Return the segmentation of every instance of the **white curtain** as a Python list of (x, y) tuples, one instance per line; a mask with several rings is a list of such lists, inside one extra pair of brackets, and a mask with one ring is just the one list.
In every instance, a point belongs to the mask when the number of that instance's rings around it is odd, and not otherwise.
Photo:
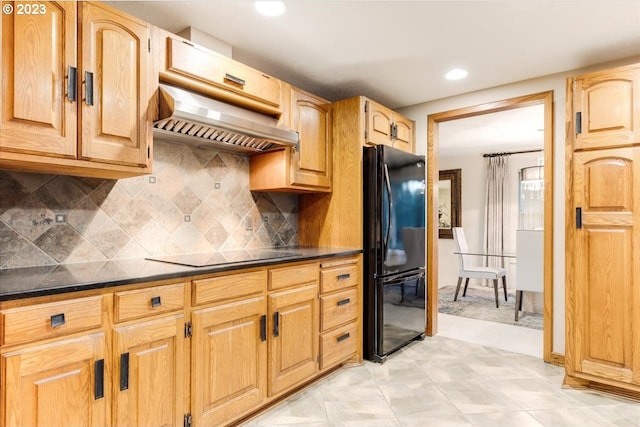
[[(508, 160), (508, 155), (498, 155), (487, 158), (485, 205), (484, 250), (488, 253), (503, 253), (505, 246), (505, 227), (508, 220), (508, 208), (506, 205)], [(498, 267), (504, 267), (504, 259), (501, 257), (485, 257), (487, 266)]]

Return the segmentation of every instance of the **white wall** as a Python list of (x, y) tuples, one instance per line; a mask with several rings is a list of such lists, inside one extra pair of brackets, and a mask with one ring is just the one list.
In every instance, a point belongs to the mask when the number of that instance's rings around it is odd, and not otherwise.
[[(425, 154), (427, 141), (427, 117), (432, 114), (551, 90), (554, 94), (554, 138), (555, 142), (554, 159), (554, 218), (553, 222), (554, 232), (553, 245), (554, 249), (553, 260), (554, 266), (553, 283), (554, 287), (553, 300), (553, 311), (554, 319), (552, 352), (564, 354), (565, 348), (565, 300), (564, 296), (565, 256), (564, 250), (565, 202), (565, 136), (566, 78), (588, 72), (640, 62), (640, 55), (631, 58), (592, 66), (497, 87), (398, 109), (400, 113), (416, 121), (416, 146), (418, 154)], [(446, 169), (440, 164), (439, 169)], [(463, 215), (463, 225), (465, 220)]]
[[(439, 158), (439, 170), (454, 169), (461, 169), (461, 209), (462, 225), (470, 248), (480, 250), (483, 246), (483, 239), (485, 214), (484, 210), (486, 159), (479, 155), (467, 156), (445, 157)], [(518, 169), (529, 166), (536, 166), (542, 153), (528, 153), (509, 156), (508, 162), (508, 177), (506, 198), (510, 205), (508, 209), (509, 213), (505, 225), (507, 235), (505, 252), (515, 252), (516, 239), (516, 231), (518, 224)], [(439, 286), (454, 286), (457, 282), (458, 258), (454, 253), (454, 244), (452, 239), (439, 239), (438, 248)], [(507, 279), (508, 287), (513, 289), (515, 285), (515, 267), (510, 265), (508, 257), (505, 262), (508, 274)], [(441, 142), (446, 139), (445, 135), (441, 135)], [(476, 260), (481, 266), (482, 258)]]

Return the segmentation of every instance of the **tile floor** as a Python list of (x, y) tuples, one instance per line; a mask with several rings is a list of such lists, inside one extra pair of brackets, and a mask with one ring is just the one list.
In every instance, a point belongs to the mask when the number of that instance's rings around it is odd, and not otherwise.
[(541, 362), (542, 336), (530, 335), (527, 328), (474, 321), (471, 327), (464, 318), (440, 315), (440, 335), (409, 345), (381, 365), (369, 362), (341, 370), (249, 422), (244, 427), (281, 426), (322, 427), (332, 426), (361, 427), (427, 426), (440, 427), (540, 427), (640, 426), (640, 403), (589, 391), (561, 389), (564, 369)]

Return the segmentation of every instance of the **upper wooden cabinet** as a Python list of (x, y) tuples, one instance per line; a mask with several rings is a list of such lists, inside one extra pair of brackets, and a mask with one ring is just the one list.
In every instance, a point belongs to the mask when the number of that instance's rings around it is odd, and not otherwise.
[(388, 145), (412, 153), (415, 151), (415, 133), (414, 122), (406, 118), (390, 109), (370, 100), (365, 100), (365, 143), (375, 145)]
[(575, 138), (574, 149), (586, 149), (621, 146), (629, 143), (640, 142), (640, 65), (619, 68), (614, 71), (604, 71), (576, 77), (571, 82), (574, 86), (574, 124)]
[(203, 94), (264, 113), (279, 117), (283, 113), (280, 106), (281, 96), (281, 81), (275, 78), (218, 53), (197, 45), (180, 37), (165, 31), (159, 30), (156, 37), (160, 51), (159, 56), (159, 76), (161, 81), (167, 82), (191, 89)]
[[(287, 111), (291, 114), (288, 122), (294, 130), (298, 132), (300, 140), (297, 149), (285, 149), (252, 156), (250, 160), (250, 188), (254, 191), (326, 192), (331, 191), (332, 183), (332, 165), (333, 161), (332, 140), (331, 103), (321, 98), (283, 83), (283, 90), (289, 94)], [(281, 119), (282, 123), (287, 123), (286, 119)]]
[(3, 14), (1, 19), (2, 41), (2, 91), (0, 149), (0, 167), (38, 172), (114, 178), (150, 173), (151, 127), (148, 111), (155, 81), (150, 59), (150, 29), (148, 24), (99, 3), (79, 2), (39, 2), (46, 14)]

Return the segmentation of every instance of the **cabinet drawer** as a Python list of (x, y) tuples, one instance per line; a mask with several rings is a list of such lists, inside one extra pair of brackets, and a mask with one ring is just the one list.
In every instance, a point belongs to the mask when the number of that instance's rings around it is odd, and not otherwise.
[(311, 282), (317, 283), (318, 279), (318, 264), (313, 263), (273, 269), (269, 270), (269, 290), (280, 289), (295, 285), (303, 284)]
[(266, 270), (252, 272), (228, 275), (205, 279), (192, 280), (192, 296), (193, 304), (197, 305), (214, 302), (256, 294), (264, 292), (266, 285), (267, 274)]
[(322, 268), (321, 273), (321, 292), (323, 293), (355, 286), (359, 283), (359, 274), (357, 261), (353, 259), (353, 263), (339, 265), (332, 267)]
[(358, 330), (357, 321), (349, 324), (330, 332), (321, 334), (321, 370), (344, 361), (357, 352), (359, 343), (358, 336)]
[(184, 76), (204, 83), (222, 88), (276, 107), (280, 106), (281, 88), (279, 80), (218, 53), (212, 52), (169, 37), (167, 41), (166, 67), (168, 72)]
[(46, 339), (94, 328), (102, 327), (102, 296), (96, 296), (46, 304), (42, 304), (6, 310), (0, 314), (0, 345), (10, 345), (42, 339)]
[(115, 293), (115, 322), (119, 322), (172, 311), (183, 309), (184, 305), (184, 284), (180, 283), (175, 285), (159, 286), (143, 289)]
[(348, 290), (330, 295), (321, 297), (321, 330), (324, 331), (357, 318), (358, 314), (358, 288), (353, 288)]

